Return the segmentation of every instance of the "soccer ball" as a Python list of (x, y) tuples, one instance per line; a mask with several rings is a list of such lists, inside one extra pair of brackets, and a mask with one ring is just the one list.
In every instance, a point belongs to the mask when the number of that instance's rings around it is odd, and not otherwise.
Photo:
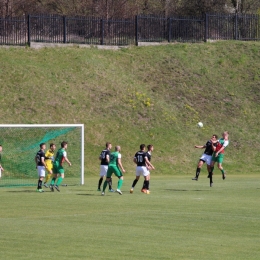
[(200, 122), (196, 125), (201, 128), (203, 127), (203, 123), (201, 122)]

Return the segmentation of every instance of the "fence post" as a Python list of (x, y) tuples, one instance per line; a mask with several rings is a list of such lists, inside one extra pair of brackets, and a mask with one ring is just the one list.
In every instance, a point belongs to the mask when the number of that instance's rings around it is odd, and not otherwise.
[(172, 22), (172, 18), (168, 18), (168, 40), (169, 44), (171, 41), (172, 35), (171, 37), (172, 25), (171, 27)]
[(238, 13), (236, 13), (235, 16), (235, 34), (234, 37), (235, 35), (235, 40), (239, 39), (238, 38)]
[(105, 19), (101, 18), (101, 45), (104, 45), (104, 20)]
[(135, 45), (138, 46), (138, 15), (136, 15), (135, 18)]
[(206, 12), (205, 17), (205, 30), (204, 41), (207, 42), (208, 36), (208, 16)]
[(30, 14), (28, 14), (27, 25), (27, 38), (28, 36), (27, 42), (28, 40), (27, 44), (30, 46), (31, 41), (31, 37), (30, 33), (31, 35), (30, 28)]
[(66, 16), (63, 16), (63, 43), (66, 43), (67, 42), (66, 35), (66, 29), (67, 31), (66, 24)]

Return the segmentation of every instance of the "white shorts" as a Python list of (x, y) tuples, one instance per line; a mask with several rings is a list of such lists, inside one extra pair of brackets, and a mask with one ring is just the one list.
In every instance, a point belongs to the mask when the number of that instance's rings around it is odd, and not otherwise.
[(100, 165), (100, 177), (102, 177), (106, 176), (106, 174), (108, 169), (108, 165)]
[(146, 166), (137, 166), (136, 169), (136, 176), (140, 176), (140, 175), (144, 176), (144, 177), (149, 175), (151, 173), (147, 170)]
[(41, 177), (45, 177), (45, 167), (43, 166), (37, 166), (38, 176)]
[(205, 162), (206, 162), (207, 165), (210, 165), (211, 163), (212, 156), (211, 155), (203, 154), (200, 159), (201, 160)]

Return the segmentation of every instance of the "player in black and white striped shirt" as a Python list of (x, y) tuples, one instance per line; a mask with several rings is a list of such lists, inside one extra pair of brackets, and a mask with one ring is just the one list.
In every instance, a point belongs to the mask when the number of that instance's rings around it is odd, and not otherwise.
[(40, 192), (44, 192), (42, 188), (42, 182), (45, 177), (45, 171), (46, 167), (45, 158), (45, 153), (46, 145), (45, 143), (41, 143), (40, 145), (40, 149), (37, 153), (35, 157), (36, 168), (38, 172), (38, 177), (39, 177), (38, 181), (37, 190), (35, 191)]
[[(108, 168), (109, 161), (110, 151), (112, 147), (112, 144), (108, 142), (106, 144), (106, 149), (102, 150), (101, 154), (100, 152), (99, 160), (101, 161), (100, 168), (100, 178), (98, 184), (98, 191), (101, 191), (101, 185), (103, 181), (103, 179), (106, 175)], [(112, 188), (112, 177), (111, 180), (108, 184), (109, 184), (109, 191), (111, 192), (115, 191)]]
[(144, 180), (143, 187), (141, 191), (147, 193), (147, 189), (149, 192), (150, 178), (150, 171), (151, 169), (155, 169), (153, 165), (151, 164), (151, 160), (153, 149), (154, 151), (154, 146), (150, 144), (147, 146), (147, 150), (148, 150), (146, 154), (149, 162), (150, 162), (151, 166), (148, 166), (147, 164), (147, 170), (149, 171), (149, 175), (147, 176), (147, 180)]
[[(133, 182), (131, 190), (130, 188), (130, 193), (133, 193), (134, 188), (140, 177), (140, 175), (142, 175), (144, 176), (145, 190), (142, 189), (141, 191), (147, 194), (150, 194), (149, 187), (149, 177), (150, 173), (148, 169), (146, 168), (151, 167), (151, 169), (154, 169), (153, 165), (149, 162), (147, 154), (145, 151), (145, 144), (141, 144), (140, 147), (140, 151), (136, 152), (135, 156), (134, 157), (134, 161), (136, 164), (136, 177), (134, 181)], [(148, 186), (148, 190), (147, 188)]]
[[(206, 144), (202, 146), (200, 146), (196, 145), (195, 148), (199, 148), (201, 149), (205, 148), (204, 152), (200, 158), (198, 163), (196, 171), (196, 176), (191, 180), (195, 180), (198, 181), (198, 180), (202, 165), (205, 163), (207, 164), (207, 167), (209, 174), (211, 170), (211, 164), (212, 156), (213, 152), (212, 145), (218, 138), (219, 137), (215, 134), (213, 134), (210, 140), (208, 140)], [(215, 147), (215, 144), (214, 145)]]

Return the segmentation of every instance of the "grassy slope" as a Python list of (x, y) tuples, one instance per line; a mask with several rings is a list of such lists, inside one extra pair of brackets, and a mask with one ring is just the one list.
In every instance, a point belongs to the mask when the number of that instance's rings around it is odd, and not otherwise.
[[(219, 42), (203, 44), (181, 44), (151, 47), (134, 47), (118, 51), (96, 50), (98, 49), (64, 48), (35, 50), (29, 49), (0, 49), (0, 96), (1, 108), (0, 119), (2, 123), (85, 123), (86, 163), (87, 174), (97, 174), (97, 156), (107, 140), (122, 145), (123, 161), (129, 173), (135, 170), (131, 159), (141, 143), (153, 143), (155, 148), (153, 161), (157, 168), (156, 174), (181, 173), (193, 175), (197, 160), (202, 151), (193, 149), (194, 144), (203, 144), (214, 133), (220, 134), (223, 130), (229, 130), (231, 134), (231, 143), (226, 155), (225, 164), (229, 173), (256, 172), (260, 161), (259, 157), (260, 77), (260, 43), (250, 42)], [(196, 127), (197, 121), (202, 121), (205, 126), (202, 130)]]

